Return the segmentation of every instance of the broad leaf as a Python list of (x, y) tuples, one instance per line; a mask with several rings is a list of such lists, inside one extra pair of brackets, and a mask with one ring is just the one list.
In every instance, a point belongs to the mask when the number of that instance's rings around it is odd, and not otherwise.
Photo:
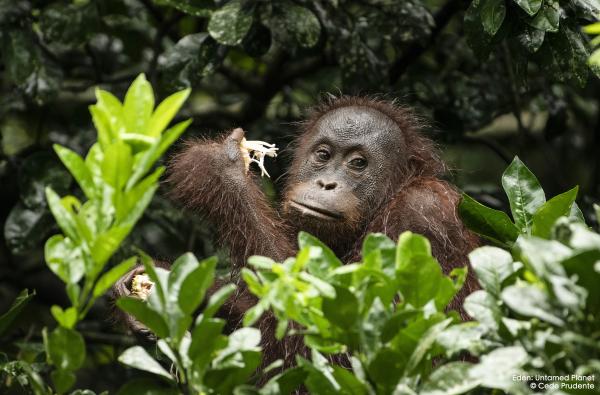
[(94, 288), (93, 293), (93, 297), (99, 297), (105, 293), (109, 289), (134, 266), (138, 258), (134, 256), (126, 260), (115, 266), (100, 277)]
[(153, 310), (143, 301), (139, 299), (130, 297), (126, 297), (124, 298), (120, 298), (116, 303), (121, 310), (132, 315), (160, 338), (166, 338), (169, 334), (168, 328), (162, 316), (157, 312)]
[(525, 12), (531, 16), (535, 15), (539, 10), (542, 4), (542, 0), (514, 0), (514, 2), (518, 4)]
[(498, 297), (502, 288), (502, 282), (514, 272), (513, 265), (513, 260), (511, 254), (504, 250), (498, 248), (485, 246), (477, 249), (469, 254), (469, 259), (472, 267), (477, 275), (479, 282), (485, 290), (494, 296)]
[(124, 351), (118, 358), (119, 362), (137, 369), (152, 373), (163, 377), (170, 381), (173, 381), (173, 377), (143, 348), (140, 346), (134, 346)]
[(76, 370), (80, 368), (85, 360), (86, 350), (84, 340), (80, 333), (74, 330), (60, 326), (49, 333), (44, 329), (43, 334), (46, 351), (48, 356), (54, 365), (61, 369), (68, 370)]
[(339, 327), (348, 330), (354, 326), (359, 314), (359, 302), (355, 295), (346, 288), (339, 287), (335, 287), (335, 298), (323, 298), (322, 307), (324, 315), (330, 322)]
[(493, 36), (497, 33), (501, 26), (505, 18), (506, 14), (506, 9), (505, 0), (482, 0), (481, 9), (481, 19), (484, 29), (488, 34)]
[(521, 315), (528, 317), (535, 317), (554, 325), (560, 326), (564, 326), (564, 321), (555, 314), (554, 314), (549, 302), (548, 295), (543, 291), (533, 285), (514, 285), (506, 288), (501, 292), (502, 299), (512, 310)]
[(512, 243), (517, 239), (519, 232), (506, 213), (484, 206), (464, 193), (462, 200), (459, 206), (459, 212), (461, 217), (468, 228), (479, 235), (488, 239), (500, 245), (508, 245)]
[(154, 137), (159, 137), (180, 109), (189, 96), (191, 89), (185, 89), (171, 95), (161, 102), (157, 107), (150, 119), (147, 134)]
[(214, 12), (211, 17), (207, 29), (211, 36), (218, 42), (222, 44), (231, 46), (240, 44), (248, 31), (252, 23), (253, 17), (249, 8), (244, 6), (243, 2), (239, 0), (232, 0), (220, 9)]
[(15, 300), (12, 304), (8, 311), (7, 311), (0, 316), (0, 338), (5, 333), (21, 312), (33, 297), (35, 294), (35, 290), (31, 293), (26, 289), (21, 291)]
[(479, 385), (479, 379), (469, 376), (469, 372), (473, 365), (465, 362), (451, 362), (438, 367), (427, 379), (420, 389), (419, 394), (424, 395), (453, 395), (466, 393)]
[(488, 293), (482, 290), (478, 290), (468, 295), (464, 302), (464, 309), (470, 316), (492, 331), (497, 331), (499, 327), (499, 324), (502, 314), (500, 310), (498, 300), (493, 297)]
[(66, 310), (63, 310), (59, 305), (53, 305), (51, 308), (51, 312), (53, 316), (60, 325), (65, 328), (69, 329), (73, 329), (73, 328), (77, 322), (78, 318), (78, 310), (74, 307), (70, 307)]
[(502, 179), (502, 185), (508, 197), (513, 217), (516, 225), (520, 232), (529, 234), (531, 230), (532, 218), (535, 213), (545, 202), (545, 196), (542, 188), (534, 174), (523, 164), (517, 156), (503, 174)]
[(548, 201), (541, 207), (537, 210), (532, 219), (532, 235), (544, 238), (549, 238), (553, 225), (560, 217), (569, 215), (578, 193), (578, 188), (577, 186), (568, 191), (556, 196)]
[(95, 187), (91, 175), (82, 158), (76, 153), (65, 147), (55, 144), (53, 147), (62, 162), (73, 176), (88, 199), (92, 199), (95, 194)]
[(129, 88), (124, 99), (123, 112), (127, 133), (131, 133), (151, 135), (148, 129), (148, 124), (154, 108), (154, 95), (152, 87), (146, 79), (144, 74), (140, 74), (134, 81)]

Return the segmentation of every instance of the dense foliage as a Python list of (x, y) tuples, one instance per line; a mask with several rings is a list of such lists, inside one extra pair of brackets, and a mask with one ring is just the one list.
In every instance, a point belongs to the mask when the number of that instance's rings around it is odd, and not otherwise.
[[(600, 374), (598, 317), (600, 236), (588, 228), (575, 202), (577, 187), (547, 201), (535, 175), (516, 157), (501, 179), (511, 207), (514, 224), (505, 213), (485, 206), (465, 195), (459, 209), (468, 227), (506, 249), (488, 246), (475, 249), (469, 257), (482, 288), (466, 297), (463, 308), (474, 320), (464, 323), (456, 311), (446, 311), (449, 303), (464, 284), (468, 268), (454, 269), (447, 278), (431, 252), (429, 242), (422, 236), (404, 232), (397, 244), (382, 234), (371, 234), (364, 240), (361, 262), (344, 265), (327, 246), (306, 233), (299, 233), (299, 254), (279, 264), (266, 257), (251, 257), (241, 276), (259, 302), (245, 313), (244, 326), (224, 336), (225, 321), (214, 315), (237, 286), (227, 284), (211, 295), (198, 315), (193, 319), (215, 277), (217, 258), (199, 261), (189, 252), (175, 261), (170, 271), (155, 267), (151, 258), (142, 251), (107, 270), (103, 268), (150, 203), (163, 167), (150, 171), (158, 158), (189, 124), (186, 120), (163, 132), (190, 93), (188, 89), (171, 95), (155, 108), (151, 85), (140, 75), (128, 90), (123, 103), (106, 91), (97, 90), (97, 103), (89, 108), (99, 137), (84, 159), (67, 148), (55, 145), (56, 152), (88, 200), (83, 203), (72, 194), (61, 199), (51, 187), (46, 187), (46, 200), (63, 234), (51, 236), (46, 242), (45, 259), (49, 268), (65, 283), (71, 307), (52, 306), (50, 310), (58, 325), (52, 330), (42, 329), (43, 349), (28, 341), (9, 344), (13, 352), (0, 354), (3, 385), (13, 392), (21, 388), (37, 394), (66, 393), (76, 384), (76, 373), (86, 362), (86, 342), (78, 326), (93, 305), (139, 258), (154, 286), (147, 300), (132, 296), (119, 299), (115, 305), (141, 322), (157, 339), (153, 352), (137, 344), (121, 352), (119, 362), (163, 379), (133, 379), (120, 387), (119, 393), (175, 393), (256, 394), (287, 393), (304, 388), (315, 394), (345, 393), (350, 394), (461, 394), (479, 387), (526, 394), (530, 389), (575, 391), (595, 389), (594, 375)], [(250, 327), (270, 310), (278, 321), (275, 337), (301, 336), (311, 355), (297, 355), (295, 366), (283, 366), (283, 360), (261, 368), (261, 330)], [(25, 290), (0, 319), (0, 337), (4, 335), (33, 296)], [(258, 385), (274, 368), (279, 370), (265, 385)], [(478, 357), (476, 362), (465, 361), (464, 356)]]
[[(363, 265), (343, 267), (318, 241), (301, 234), (299, 256), (279, 264), (255, 257), (244, 277), (263, 301), (245, 318), (248, 325), (270, 307), (280, 322), (279, 336), (288, 335), (298, 324), (311, 330), (301, 334), (313, 350), (312, 361), (300, 358), (298, 368), (273, 379), (260, 391), (274, 393), (298, 386), (332, 392), (386, 393), (395, 387), (400, 393), (468, 390), (479, 387), (525, 392), (527, 383), (499, 381), (511, 373), (598, 374), (598, 236), (582, 223), (598, 224), (593, 206), (600, 194), (598, 67), (597, 33), (598, 0), (335, 0), (0, 0), (0, 222), (0, 313), (1, 387), (42, 393), (83, 388), (115, 391), (126, 381), (122, 394), (162, 386), (164, 391), (228, 392), (235, 387), (252, 394), (255, 368), (260, 362), (257, 332), (247, 327), (234, 337), (218, 336), (223, 323), (211, 315), (222, 300), (217, 298), (195, 322), (191, 315), (196, 299), (187, 301), (185, 279), (206, 285), (227, 269), (226, 253), (213, 248), (210, 226), (175, 209), (158, 189), (161, 157), (189, 124), (188, 136), (242, 125), (254, 137), (284, 145), (292, 139), (293, 122), (324, 92), (381, 93), (412, 105), (436, 127), (425, 128), (443, 146), (445, 158), (457, 172), (455, 182), (467, 192), (460, 213), (471, 228), (495, 246), (475, 251), (470, 258), (484, 289), (472, 295), (465, 308), (478, 322), (462, 324), (444, 307), (464, 273), (448, 278), (436, 271), (425, 240), (416, 235), (403, 235), (398, 244), (374, 234), (364, 243)], [(132, 301), (120, 301), (120, 307), (137, 315), (159, 336), (158, 349), (141, 349), (134, 339), (121, 333), (106, 318), (110, 313), (103, 292), (138, 259), (149, 260), (142, 250), (154, 257), (176, 262), (183, 272), (168, 275), (159, 269), (152, 276), (167, 283), (147, 305)], [(418, 296), (400, 279), (407, 276), (417, 281), (425, 274), (439, 285)], [(331, 352), (347, 352), (350, 370), (337, 368), (326, 359)], [(152, 368), (159, 381), (118, 365), (118, 355), (123, 363)], [(285, 155), (268, 170), (275, 180), (284, 173)], [(379, 377), (376, 367), (394, 364), (397, 375)], [(215, 344), (199, 350), (193, 338), (215, 337)], [(350, 300), (360, 302), (341, 318), (336, 309)], [(269, 196), (278, 194), (278, 183), (262, 179)], [(481, 356), (477, 365), (463, 361), (464, 353)], [(516, 154), (536, 172), (539, 182), (520, 160), (510, 161)], [(508, 165), (503, 177), (504, 196), (496, 180)], [(191, 118), (164, 131), (174, 116), (176, 122)], [(199, 262), (188, 251), (199, 257), (220, 256)], [(506, 366), (506, 375), (497, 373), (499, 364)], [(402, 341), (394, 331), (411, 335)], [(391, 306), (394, 294), (403, 302)], [(425, 336), (438, 327), (440, 335)], [(158, 98), (166, 100), (153, 111)]]

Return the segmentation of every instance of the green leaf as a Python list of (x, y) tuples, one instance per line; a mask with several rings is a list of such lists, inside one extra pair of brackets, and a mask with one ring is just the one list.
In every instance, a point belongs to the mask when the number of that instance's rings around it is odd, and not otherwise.
[(123, 111), (122, 103), (111, 93), (100, 89), (96, 89), (96, 96), (97, 102), (95, 106), (97, 109), (104, 113), (104, 117), (109, 127), (110, 138), (112, 138), (106, 142), (110, 143), (117, 139), (120, 134), (126, 132), (126, 128)]
[(142, 251), (138, 251), (143, 264), (146, 273), (154, 283), (154, 287), (152, 292), (150, 295), (150, 300), (154, 294), (157, 301), (157, 306), (161, 308), (160, 312), (166, 305), (166, 298), (165, 293), (168, 289), (168, 281), (160, 281), (164, 279), (163, 275), (159, 277), (159, 272), (160, 268), (156, 268), (152, 259), (146, 254)]
[(80, 333), (74, 330), (59, 326), (49, 333), (44, 328), (43, 334), (46, 351), (49, 359), (57, 368), (65, 370), (77, 370), (82, 366), (85, 360), (86, 350), (84, 340)]
[(12, 114), (5, 114), (0, 124), (0, 144), (1, 151), (7, 156), (13, 156), (18, 154), (35, 143), (37, 139), (35, 129), (31, 123), (23, 117)]
[(596, 285), (600, 283), (600, 271), (595, 270), (594, 266), (600, 259), (600, 249), (596, 249), (582, 252), (575, 254), (562, 262), (562, 264), (565, 269), (567, 275), (572, 278), (575, 274), (578, 278), (577, 285), (586, 289), (588, 293), (586, 306), (586, 310), (595, 312), (595, 314), (600, 313), (600, 304), (592, 302), (590, 302), (600, 300), (600, 288)]
[(436, 324), (429, 328), (422, 336), (419, 340), (406, 365), (406, 371), (409, 373), (413, 371), (433, 347), (438, 336), (453, 320), (449, 318)]
[(559, 30), (560, 16), (560, 9), (558, 1), (554, 0), (546, 0), (544, 4), (540, 10), (533, 19), (527, 21), (528, 24), (537, 29), (547, 32), (556, 32)]
[(507, 245), (514, 242), (518, 238), (519, 231), (512, 222), (506, 213), (485, 206), (481, 204), (464, 193), (459, 208), (459, 212), (461, 217), (468, 228), (479, 235), (501, 245)]
[(585, 218), (581, 210), (577, 204), (578, 203), (574, 202), (571, 207), (568, 217), (572, 220), (583, 223), (584, 224), (586, 223)]
[(528, 15), (533, 16), (539, 11), (542, 4), (542, 0), (514, 0), (514, 2), (520, 6)]
[[(55, 97), (61, 85), (63, 76), (61, 68), (48, 57), (46, 53), (38, 45), (39, 38), (30, 25), (19, 28), (3, 29), (3, 36), (0, 42), (0, 51), (3, 55), (4, 70), (3, 74), (4, 80), (15, 85), (19, 90), (37, 106), (45, 104)], [(25, 16), (16, 16), (17, 19)]]
[(384, 234), (380, 233), (370, 233), (364, 239), (361, 251), (361, 256), (365, 257), (373, 252), (390, 249), (396, 251), (396, 246), (394, 242), (388, 237)]
[(533, 285), (527, 285), (521, 284), (509, 286), (503, 290), (501, 295), (502, 299), (506, 305), (518, 314), (528, 317), (535, 317), (554, 325), (559, 326), (564, 326), (564, 321), (553, 313), (548, 296), (545, 292)]
[(93, 292), (93, 297), (100, 297), (108, 290), (122, 277), (128, 272), (130, 271), (137, 261), (137, 257), (134, 256), (120, 263), (112, 268), (101, 276), (95, 286)]
[(98, 144), (104, 149), (113, 141), (114, 137), (111, 127), (110, 120), (109, 122), (110, 116), (106, 112), (95, 105), (91, 105), (89, 108), (93, 123), (97, 131), (98, 139)]
[(188, 350), (188, 357), (197, 364), (202, 360), (202, 364), (209, 363), (214, 351), (221, 343), (221, 336), (225, 323), (222, 319), (204, 318), (192, 329), (192, 340)]
[(504, 250), (494, 247), (485, 246), (477, 249), (469, 254), (469, 259), (472, 267), (477, 275), (479, 282), (485, 290), (497, 298), (502, 290), (502, 282), (514, 272), (513, 265), (513, 260), (511, 254)]
[(481, 19), (484, 29), (489, 35), (493, 36), (497, 33), (501, 26), (505, 18), (506, 14), (506, 9), (505, 0), (482, 0), (481, 9)]
[(419, 392), (420, 395), (452, 395), (465, 393), (473, 389), (478, 386), (479, 382), (477, 378), (469, 376), (469, 372), (473, 364), (462, 362), (450, 362), (438, 367), (427, 379), (424, 383)]
[(74, 385), (76, 380), (76, 376), (72, 371), (68, 370), (57, 369), (51, 373), (51, 378), (58, 393), (63, 393), (70, 389)]
[(117, 226), (111, 228), (107, 231), (97, 236), (95, 242), (90, 251), (95, 264), (95, 271), (86, 274), (92, 278), (98, 271), (102, 269), (104, 265), (116, 251), (127, 236), (131, 230), (131, 226)]
[(309, 247), (309, 258), (307, 266), (311, 275), (321, 278), (325, 278), (331, 270), (342, 266), (342, 262), (338, 259), (333, 251), (319, 240), (308, 233), (303, 231), (298, 233), (298, 238), (299, 250)]
[(369, 374), (369, 378), (373, 380), (382, 386), (392, 386), (396, 384), (400, 376), (404, 374), (404, 369), (408, 359), (408, 356), (400, 353), (387, 347), (383, 347), (377, 351), (367, 367), (367, 370)]
[(408, 262), (403, 265), (397, 272), (397, 279), (398, 287), (402, 295), (404, 302), (409, 304), (414, 307), (422, 307), (435, 298), (438, 293), (440, 281), (442, 276), (441, 270), (434, 258), (422, 255), (417, 255)]
[(220, 9), (213, 13), (208, 24), (207, 30), (216, 41), (224, 45), (234, 46), (240, 44), (251, 27), (253, 16), (240, 0), (232, 0)]
[(352, 373), (352, 371), (344, 367), (333, 365), (333, 376), (342, 389), (346, 393), (354, 395), (364, 395), (369, 394), (369, 390), (370, 388), (367, 383), (363, 382)]
[(65, 328), (70, 329), (74, 327), (78, 320), (78, 313), (76, 307), (70, 307), (66, 310), (63, 310), (59, 305), (53, 305), (51, 308), (51, 312), (53, 316), (60, 325)]
[(248, 259), (248, 264), (252, 266), (257, 269), (266, 270), (271, 270), (273, 266), (276, 262), (270, 258), (262, 256), (250, 256)]
[(436, 340), (437, 344), (443, 347), (446, 357), (450, 358), (466, 351), (473, 355), (479, 355), (484, 351), (488, 349), (492, 342), (483, 338), (489, 331), (487, 327), (477, 322), (472, 321), (450, 326), (441, 333)]
[(520, 232), (528, 234), (530, 233), (533, 215), (545, 202), (545, 196), (542, 188), (534, 174), (523, 164), (517, 156), (503, 174), (502, 179), (502, 185), (508, 197), (513, 217), (516, 225)]
[(236, 289), (236, 284), (227, 284), (219, 289), (211, 295), (203, 311), (203, 316), (210, 318), (216, 313), (231, 295)]
[(255, 273), (249, 269), (243, 268), (241, 272), (242, 278), (247, 285), (250, 291), (257, 296), (263, 296), (263, 290), (264, 288)]
[(443, 275), (440, 265), (431, 255), (430, 245), (425, 237), (408, 232), (404, 232), (400, 237), (397, 250), (397, 259), (396, 282), (405, 302), (415, 307), (422, 307), (433, 300), (438, 310), (443, 310), (454, 295), (456, 291), (454, 284), (451, 279)]
[(303, 383), (307, 376), (307, 372), (301, 367), (292, 367), (273, 377), (268, 381), (262, 389), (261, 394), (269, 395), (286, 394), (294, 393)]
[(125, 297), (123, 298), (119, 298), (116, 303), (121, 310), (132, 315), (160, 338), (165, 338), (170, 334), (166, 323), (161, 315), (157, 312), (153, 310), (143, 301), (137, 298)]
[(472, 0), (464, 15), (464, 28), (468, 45), (474, 52), (477, 57), (484, 60), (488, 58), (492, 47), (492, 41), (493, 37), (486, 33), (483, 28), (483, 24), (481, 18), (481, 7), (480, 0)]
[(161, 102), (157, 107), (150, 119), (147, 134), (150, 136), (159, 137), (180, 109), (189, 96), (191, 89), (185, 89), (171, 95)]
[(431, 247), (429, 241), (423, 236), (407, 231), (400, 234), (396, 252), (396, 268), (398, 269), (409, 264), (412, 259), (419, 256), (431, 257)]
[(545, 31), (533, 28), (527, 25), (523, 25), (523, 30), (517, 37), (520, 44), (524, 47), (531, 53), (536, 53), (540, 48), (544, 42), (545, 35)]
[(516, 244), (515, 252), (520, 254), (521, 261), (525, 264), (527, 268), (540, 278), (545, 279), (551, 274), (563, 274), (564, 270), (561, 265), (560, 261), (567, 258), (572, 255), (572, 250), (563, 244), (557, 241), (551, 240), (546, 240), (534, 237), (521, 237)]
[(119, 140), (118, 140), (108, 145), (104, 151), (104, 159), (102, 163), (102, 176), (106, 183), (118, 190), (122, 189), (124, 187), (130, 176), (132, 171), (132, 154), (130, 146)]
[(165, 4), (175, 8), (187, 14), (198, 17), (209, 17), (211, 13), (215, 8), (214, 0), (156, 0), (161, 4)]
[(268, 21), (268, 25), (279, 41), (289, 45), (290, 41), (297, 43), (298, 46), (305, 48), (310, 48), (317, 44), (320, 37), (321, 29), (320, 23), (318, 19), (311, 10), (289, 1), (282, 1), (275, 4), (274, 10)]
[(578, 193), (578, 188), (577, 186), (568, 191), (556, 196), (548, 201), (541, 207), (537, 210), (532, 219), (532, 235), (544, 238), (549, 238), (554, 224), (560, 217), (569, 215)]
[(31, 294), (27, 289), (23, 289), (19, 294), (14, 301), (8, 311), (7, 311), (0, 316), (0, 339), (4, 335), (21, 312), (33, 297), (35, 294), (34, 290)]
[(340, 387), (333, 376), (331, 367), (326, 364), (324, 356), (313, 350), (312, 353), (312, 362), (299, 356), (296, 357), (298, 366), (302, 367), (308, 375), (303, 384), (308, 388), (309, 393), (312, 393), (322, 395), (334, 395), (340, 393)]
[(81, 249), (74, 244), (71, 239), (65, 238), (61, 235), (54, 235), (47, 240), (44, 248), (45, 260), (49, 268), (64, 282), (68, 284), (75, 284), (82, 278), (85, 272), (85, 267)]
[(583, 87), (587, 80), (589, 73), (589, 68), (587, 64), (589, 55), (588, 46), (585, 39), (577, 29), (571, 27), (565, 23), (556, 34), (548, 35), (547, 40), (550, 45), (542, 47), (542, 49), (546, 48), (545, 55), (548, 59), (543, 60), (548, 63), (551, 62), (555, 65), (550, 71), (556, 74), (557, 79), (564, 81), (573, 80)]
[(33, 208), (29, 208), (19, 201), (10, 211), (4, 223), (4, 237), (6, 244), (13, 254), (23, 254), (37, 249), (43, 241), (54, 228), (54, 222), (52, 216), (45, 206), (40, 206)]
[(129, 88), (125, 96), (123, 107), (123, 112), (127, 133), (135, 133), (139, 134), (150, 135), (148, 128), (148, 124), (154, 108), (154, 95), (152, 87), (142, 72), (134, 81)]
[(496, 349), (480, 358), (480, 362), (471, 368), (469, 372), (470, 377), (479, 381), (482, 386), (489, 388), (494, 388), (501, 389), (509, 393), (528, 393), (528, 389), (524, 387), (524, 382), (512, 379), (516, 375), (521, 375), (525, 373), (520, 369), (529, 359), (526, 351), (521, 346), (515, 346), (511, 347), (505, 347)]
[(346, 330), (350, 330), (355, 324), (359, 315), (359, 302), (355, 295), (346, 288), (339, 287), (335, 287), (335, 298), (323, 298), (322, 307), (324, 316), (333, 324)]
[(213, 72), (217, 66), (221, 63), (223, 57), (219, 51), (220, 45), (206, 32), (187, 35), (177, 42), (177, 44), (166, 51), (162, 56), (162, 60), (159, 65), (159, 69), (161, 72), (161, 81), (169, 91), (179, 90), (195, 86), (206, 76)]
[(197, 267), (186, 276), (182, 281), (177, 293), (174, 288), (170, 288), (170, 293), (178, 294), (178, 302), (179, 306), (184, 313), (189, 314), (193, 313), (195, 310), (203, 300), (206, 292), (213, 282), (217, 261), (217, 257), (211, 257), (200, 262)]
[(499, 306), (498, 300), (493, 297), (488, 293), (486, 291), (478, 290), (467, 296), (464, 302), (463, 306), (466, 312), (473, 318), (487, 328), (495, 332), (499, 327), (499, 323), (502, 316)]
[(65, 147), (55, 144), (53, 147), (55, 151), (65, 166), (73, 176), (88, 199), (92, 199), (95, 194), (95, 186), (90, 173), (85, 164), (84, 160), (75, 152)]
[[(269, 307), (269, 303), (268, 299), (262, 299), (244, 313), (243, 322), (243, 326), (251, 326), (255, 324)], [(276, 336), (277, 339), (280, 339), (284, 336)], [(284, 329), (284, 331), (287, 330), (287, 325)], [(277, 324), (281, 323), (281, 321)]]
[(53, 3), (42, 9), (39, 26), (47, 42), (75, 48), (85, 43), (96, 30), (99, 26), (100, 17), (98, 14), (98, 9), (93, 3), (85, 2), (69, 2), (65, 3)]
[(118, 358), (119, 362), (131, 367), (158, 375), (163, 377), (170, 381), (174, 381), (173, 377), (143, 348), (140, 346), (134, 346), (124, 351)]
[(165, 169), (164, 167), (159, 167), (151, 174), (145, 178), (130, 190), (125, 193), (123, 197), (123, 201), (121, 205), (121, 209), (118, 213), (118, 221), (127, 226), (132, 227), (135, 225), (150, 203), (158, 187), (158, 180), (163, 173)]
[(77, 227), (74, 216), (66, 209), (60, 197), (48, 186), (46, 189), (46, 197), (51, 211), (57, 223), (63, 232), (71, 239), (75, 241), (79, 240), (79, 235), (77, 231)]
[(136, 159), (133, 172), (126, 186), (126, 190), (131, 190), (144, 176), (164, 153), (181, 135), (191, 123), (191, 120), (186, 120), (175, 125), (166, 131), (157, 144), (153, 145), (150, 149), (143, 153), (139, 160)]

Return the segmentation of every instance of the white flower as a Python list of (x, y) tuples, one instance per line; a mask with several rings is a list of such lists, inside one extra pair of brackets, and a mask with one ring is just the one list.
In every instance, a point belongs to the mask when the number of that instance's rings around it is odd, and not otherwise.
[(132, 280), (132, 284), (131, 289), (132, 294), (143, 300), (147, 300), (148, 297), (153, 288), (154, 284), (150, 279), (147, 274), (140, 274), (135, 276)]
[(271, 144), (263, 141), (254, 140), (250, 141), (243, 138), (240, 144), (240, 148), (242, 152), (242, 156), (246, 167), (246, 171), (248, 171), (251, 162), (256, 162), (261, 170), (261, 176), (265, 176), (270, 177), (264, 166), (264, 160), (265, 156), (276, 157), (278, 148), (276, 148), (275, 144)]

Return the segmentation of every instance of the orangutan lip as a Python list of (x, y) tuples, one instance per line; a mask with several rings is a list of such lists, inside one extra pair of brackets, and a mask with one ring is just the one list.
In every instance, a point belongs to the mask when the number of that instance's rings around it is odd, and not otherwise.
[(338, 213), (332, 212), (320, 207), (313, 206), (302, 203), (295, 201), (291, 201), (290, 205), (300, 211), (303, 215), (307, 215), (329, 220), (333, 219), (338, 220), (343, 217)]

